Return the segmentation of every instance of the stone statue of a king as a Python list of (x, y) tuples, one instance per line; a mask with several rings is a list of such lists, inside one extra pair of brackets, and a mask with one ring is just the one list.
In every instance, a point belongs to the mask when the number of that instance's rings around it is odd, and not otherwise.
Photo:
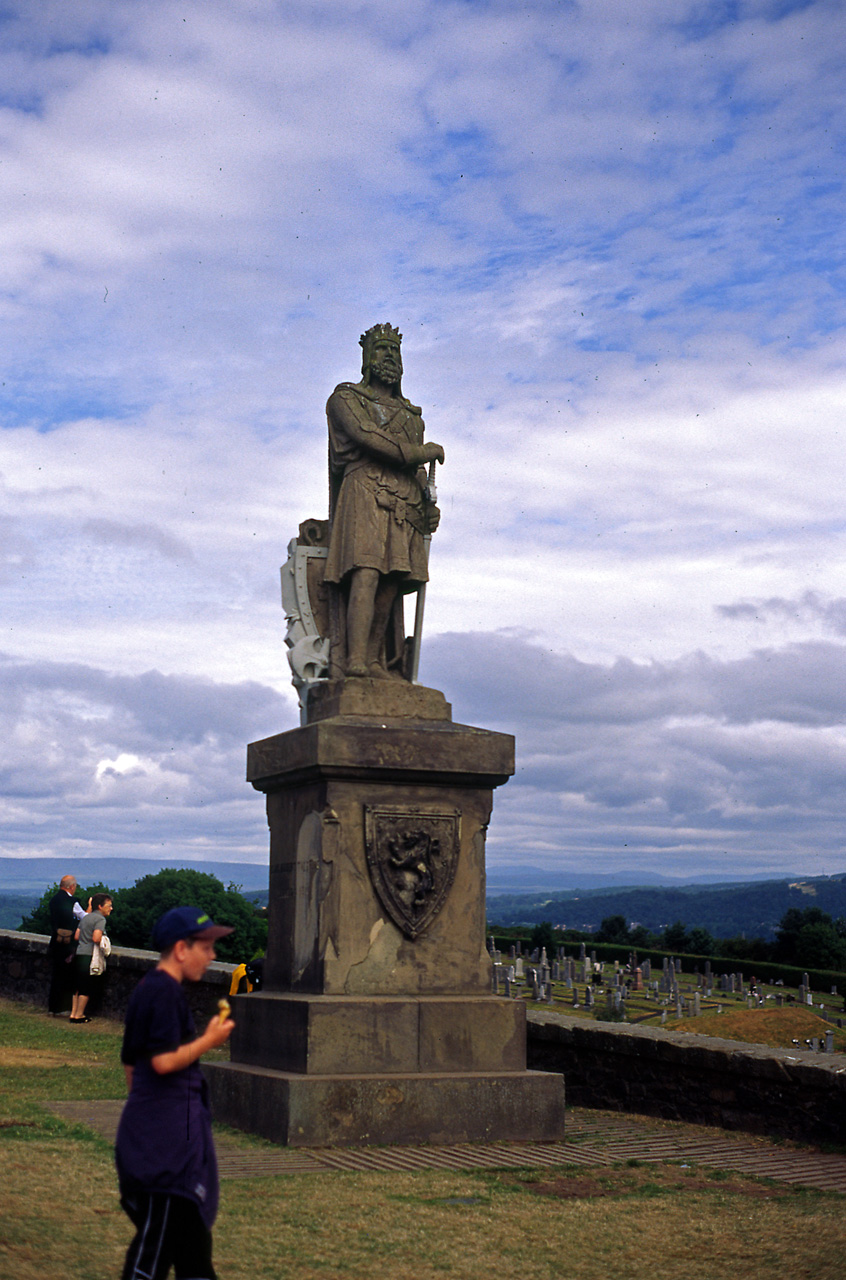
[(360, 339), (363, 350), (362, 376), (360, 382), (339, 384), (327, 403), (330, 465), (330, 534), (324, 581), (338, 589), (345, 616), (337, 637), (345, 651), (344, 676), (385, 678), (408, 675), (398, 603), (405, 592), (416, 591), (428, 578), (427, 556), (428, 538), (437, 527), (440, 512), (431, 497), (425, 465), (444, 461), (444, 449), (434, 442), (424, 442), (424, 425), (420, 410), (402, 395), (401, 333), (386, 323), (371, 327)]

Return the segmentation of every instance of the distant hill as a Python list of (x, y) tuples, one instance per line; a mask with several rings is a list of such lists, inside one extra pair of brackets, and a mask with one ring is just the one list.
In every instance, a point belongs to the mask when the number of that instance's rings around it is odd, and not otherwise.
[(791, 907), (817, 906), (834, 918), (846, 915), (846, 874), (836, 876), (786, 880), (727, 882), (710, 886), (650, 887), (637, 886), (615, 889), (584, 889), (562, 893), (526, 894), (489, 894), (487, 900), (488, 925), (532, 925), (543, 922), (586, 931), (597, 928), (604, 917), (623, 915), (628, 925), (641, 925), (655, 933), (680, 920), (687, 928), (703, 927), (715, 937), (756, 936), (771, 939), (784, 913)]
[(6, 929), (17, 930), (25, 916), (29, 916), (38, 903), (41, 894), (7, 894), (0, 892), (0, 929)]
[[(657, 933), (679, 920), (688, 928), (702, 927), (718, 938), (743, 934), (771, 939), (784, 913), (791, 907), (817, 906), (834, 918), (846, 915), (846, 875), (769, 880), (713, 881), (703, 877), (686, 882), (653, 873), (624, 872), (608, 874), (562, 873), (555, 877), (539, 868), (509, 867), (490, 873), (487, 898), (488, 925), (532, 925), (548, 920), (554, 925), (586, 930), (596, 929), (605, 917), (622, 914), (626, 920)], [(101, 882), (115, 889), (134, 884), (141, 877), (171, 865), (210, 872), (225, 884), (240, 885), (245, 895), (262, 905), (267, 904), (268, 865), (247, 863), (207, 863), (184, 859), (65, 859), (47, 858), (17, 859), (0, 856), (0, 927), (15, 928), (37, 903), (45, 888), (70, 869), (83, 886)], [(512, 876), (520, 891), (503, 892)], [(536, 876), (540, 883), (536, 891), (530, 888)]]
[[(693, 885), (717, 885), (726, 882), (718, 875), (674, 876), (632, 868), (610, 873), (600, 873), (583, 870), (562, 872), (521, 864), (495, 864), (487, 867), (487, 891), (489, 899), (492, 895), (554, 893), (592, 889), (611, 889), (615, 887), (641, 887), (650, 886), (683, 887)], [(752, 875), (744, 883), (770, 880), (770, 875)], [(790, 876), (791, 881), (799, 876)]]
[(87, 858), (72, 859), (48, 857), (18, 858), (0, 857), (0, 894), (36, 892), (36, 901), (50, 884), (55, 883), (66, 873), (74, 874), (81, 885), (103, 883), (114, 889), (130, 886), (143, 876), (156, 873), (165, 867), (186, 868), (211, 873), (225, 884), (235, 883), (246, 890), (268, 888), (268, 864), (225, 862), (216, 863), (176, 858), (167, 859)]

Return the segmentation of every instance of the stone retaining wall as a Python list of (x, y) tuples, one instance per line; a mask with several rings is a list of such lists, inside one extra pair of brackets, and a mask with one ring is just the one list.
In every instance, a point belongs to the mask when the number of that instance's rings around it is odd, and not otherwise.
[[(46, 1007), (50, 978), (50, 964), (47, 953), (48, 940), (46, 936), (0, 929), (0, 995), (9, 999)], [(99, 1007), (92, 1008), (95, 1015), (118, 1020), (123, 1019), (130, 994), (140, 980), (158, 961), (158, 954), (151, 951), (114, 947), (108, 960), (103, 997)], [(228, 992), (234, 966), (217, 962), (209, 966), (203, 981), (187, 988), (193, 1013), (199, 1026), (216, 1011), (217, 1001)]]
[(664, 1118), (810, 1141), (846, 1143), (846, 1056), (813, 1054), (803, 1050), (776, 1049), (688, 1033), (671, 1032), (639, 1026), (590, 1022), (566, 1015), (530, 1010), (528, 1032), (528, 1068), (564, 1073), (568, 1104), (648, 1114)]

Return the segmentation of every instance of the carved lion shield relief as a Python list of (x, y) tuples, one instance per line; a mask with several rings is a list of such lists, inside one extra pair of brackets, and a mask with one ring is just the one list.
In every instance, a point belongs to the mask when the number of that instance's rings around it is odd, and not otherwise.
[(455, 877), (460, 845), (460, 815), (458, 811), (430, 812), (388, 807), (365, 806), (365, 845), (371, 880), (379, 901), (389, 916), (407, 937), (414, 940), (427, 929), (444, 904)]

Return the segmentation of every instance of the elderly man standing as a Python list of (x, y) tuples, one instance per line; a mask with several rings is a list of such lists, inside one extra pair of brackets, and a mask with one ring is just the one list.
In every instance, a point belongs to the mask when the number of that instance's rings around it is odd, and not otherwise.
[(78, 922), (85, 913), (74, 897), (77, 887), (76, 878), (71, 875), (64, 875), (59, 884), (59, 888), (49, 902), (49, 911), (51, 932), (48, 952), (51, 963), (51, 979), (48, 997), (48, 1012), (55, 1016), (69, 1011), (74, 987), (73, 960), (76, 948), (74, 937)]
[(427, 493), (426, 463), (445, 461), (441, 445), (423, 441), (424, 426), (420, 410), (402, 395), (401, 333), (388, 324), (372, 326), (360, 339), (363, 350), (362, 379), (357, 383), (341, 383), (327, 403), (330, 451), (330, 541), (324, 581), (335, 584), (344, 594), (346, 606), (346, 677), (386, 677), (400, 673), (401, 654), (386, 651), (386, 635), (399, 594), (414, 590), (429, 579), (424, 538), (438, 526), (439, 512)]

